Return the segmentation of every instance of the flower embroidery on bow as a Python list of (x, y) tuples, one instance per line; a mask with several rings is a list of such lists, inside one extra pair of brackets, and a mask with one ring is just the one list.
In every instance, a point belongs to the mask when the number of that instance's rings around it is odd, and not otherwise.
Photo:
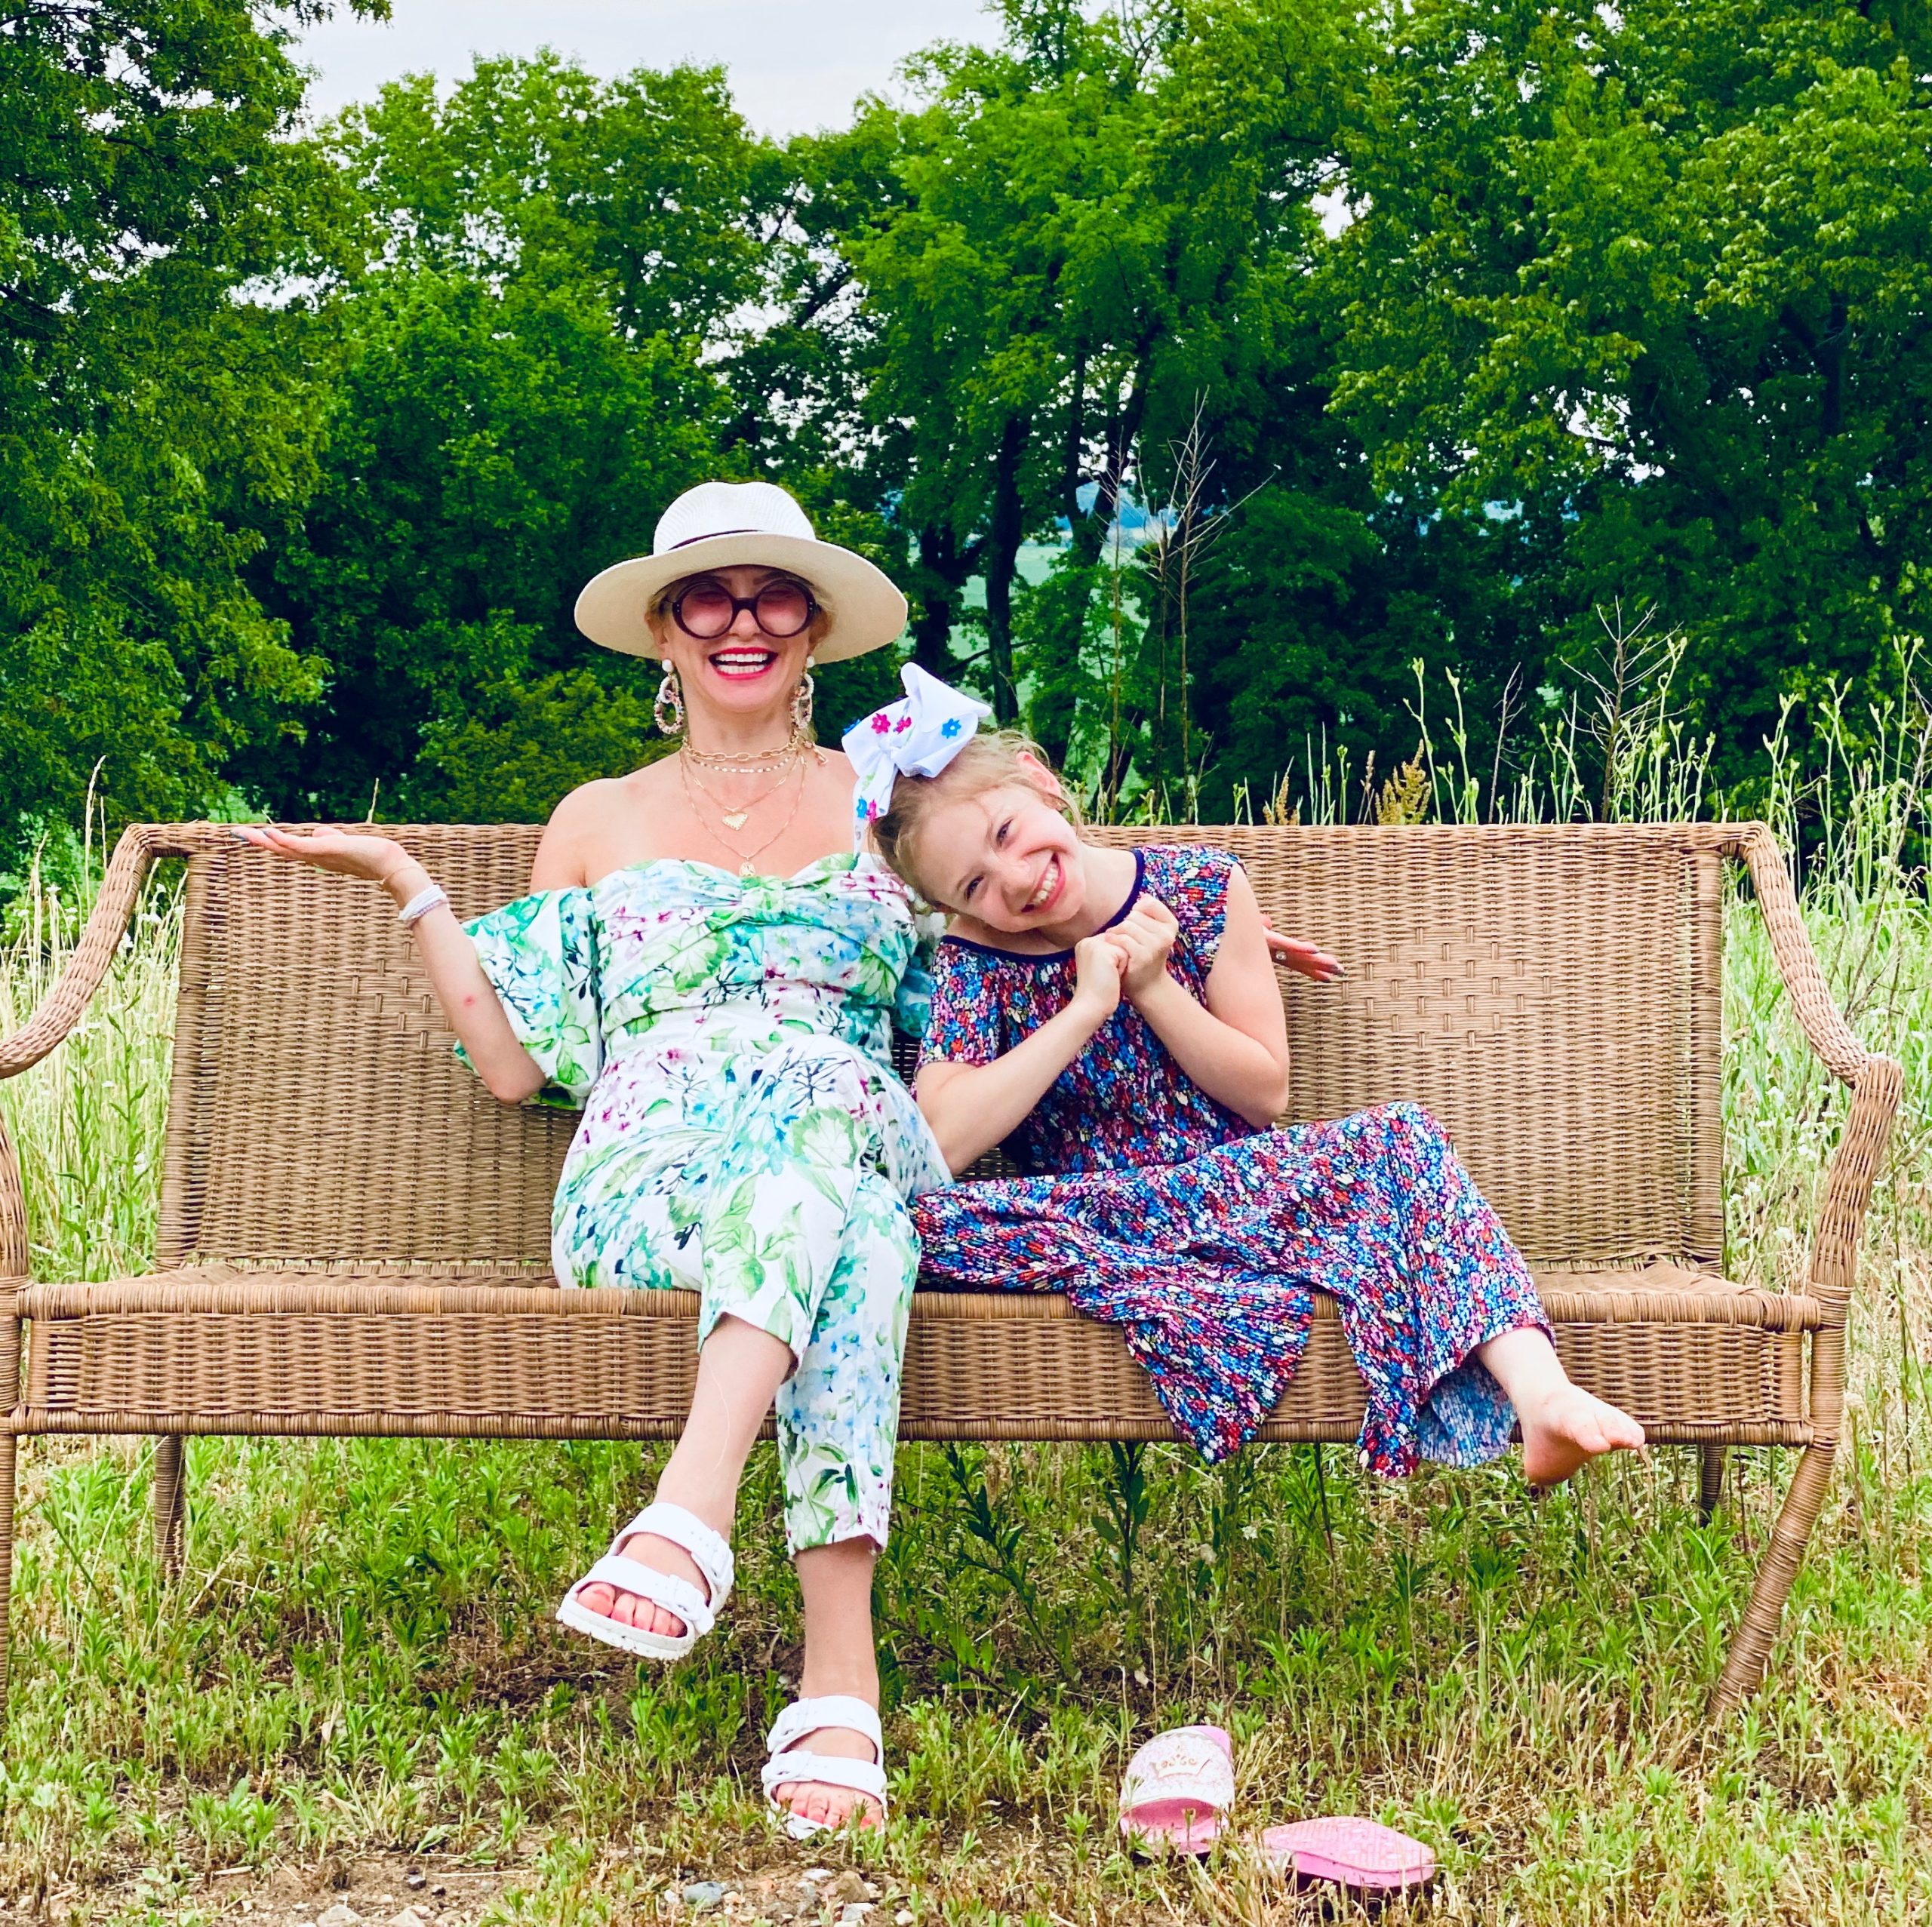
[(852, 726), (841, 744), (857, 771), (854, 812), (859, 834), (890, 808), (894, 785), (900, 774), (932, 777), (947, 767), (991, 710), (988, 705), (948, 686), (910, 662), (901, 670), (906, 696)]

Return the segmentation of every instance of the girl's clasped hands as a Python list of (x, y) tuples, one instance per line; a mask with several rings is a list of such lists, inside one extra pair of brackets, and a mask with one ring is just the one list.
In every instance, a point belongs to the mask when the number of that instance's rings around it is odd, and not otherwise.
[(1165, 983), (1183, 996), (1189, 994), (1168, 975), (1167, 963), (1179, 930), (1178, 920), (1166, 905), (1144, 891), (1128, 915), (1118, 923), (1080, 942), (1074, 947), (1077, 976), (1073, 999), (1097, 1016), (1111, 1015), (1123, 998), (1137, 1008)]
[[(1151, 892), (1143, 890), (1125, 917), (1074, 945), (1077, 975), (1073, 1000), (1099, 1016), (1111, 1015), (1123, 997), (1137, 1009), (1170, 990), (1183, 997), (1189, 994), (1166, 967), (1180, 927), (1174, 911)], [(1265, 915), (1262, 920), (1267, 945), (1275, 962), (1317, 982), (1334, 982), (1344, 975), (1338, 960), (1314, 944), (1277, 934)]]

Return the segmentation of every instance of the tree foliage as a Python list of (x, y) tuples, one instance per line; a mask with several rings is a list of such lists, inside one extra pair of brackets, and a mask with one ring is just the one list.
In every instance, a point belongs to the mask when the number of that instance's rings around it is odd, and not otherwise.
[(310, 233), (326, 232), (331, 183), (291, 134), (303, 84), (283, 45), (288, 26), (327, 11), (242, 0), (15, 0), (0, 29), (0, 822), (71, 816), (93, 777), (111, 811), (165, 813), (205, 798), (238, 751), (291, 727), (294, 709), (318, 693), (321, 665), (305, 657), (247, 585), (248, 564), (299, 513), (311, 485), (319, 400), (301, 315), (274, 315), (250, 298), (263, 282), (311, 256)]
[(1351, 296), (1337, 403), (1371, 451), (1379, 486), (1415, 510), (1472, 524), (1501, 504), (1524, 515), (1533, 544), (1518, 595), (1558, 657), (1588, 645), (1593, 606), (1615, 597), (1654, 604), (1684, 633), (1699, 720), (1717, 736), (1721, 775), (1744, 775), (1787, 694), (1817, 696), (1835, 682), (1869, 697), (1895, 686), (1900, 652), (1923, 632), (1932, 474), (1932, 24), (1923, 5), (1644, 0), (1623, 7), (1420, 0), (1392, 38), (1349, 146), (1347, 183), (1361, 215), (1342, 243)]
[[(1218, 813), (1327, 750), (1389, 768), (1414, 749), (1416, 675), (1456, 674), (1478, 733), (1504, 705), (1559, 702), (1594, 669), (1601, 604), (1651, 608), (1685, 641), (1675, 690), (1729, 783), (1749, 779), (1783, 705), (1844, 693), (1847, 716), (1895, 689), (1927, 622), (1932, 32), (1922, 1), (1431, 0), (1353, 15), (1310, 0), (1005, 0), (995, 45), (933, 47), (842, 129), (775, 144), (745, 128), (719, 72), (684, 68), (601, 81), (555, 59), (483, 61), (451, 91), (412, 79), (307, 134), (285, 36), (319, 8), (248, 0), (21, 0), (0, 32), (0, 818), (20, 829), (70, 810), (93, 772), (118, 814), (205, 807), (231, 787), (281, 813), (540, 815), (562, 787), (647, 754), (651, 668), (588, 646), (570, 619), (581, 582), (648, 539), (669, 498), (700, 476), (771, 475), (907, 588), (915, 657), (972, 684), (1115, 799), (1149, 785)], [(891, 691), (894, 663), (875, 658), (821, 678), (823, 734)]]

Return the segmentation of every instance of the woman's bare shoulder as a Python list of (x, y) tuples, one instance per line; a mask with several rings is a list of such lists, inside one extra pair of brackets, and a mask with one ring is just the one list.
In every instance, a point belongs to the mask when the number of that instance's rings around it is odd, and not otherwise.
[(594, 779), (571, 791), (556, 805), (545, 828), (532, 868), (532, 889), (556, 889), (581, 886), (610, 865), (598, 860), (597, 844), (617, 832), (660, 786), (667, 772), (661, 767), (648, 766), (623, 776)]

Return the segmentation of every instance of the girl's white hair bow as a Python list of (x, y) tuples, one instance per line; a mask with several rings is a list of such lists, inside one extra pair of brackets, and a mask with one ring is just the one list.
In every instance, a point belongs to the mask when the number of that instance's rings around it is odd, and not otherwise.
[(943, 772), (976, 732), (981, 719), (992, 716), (991, 707), (946, 684), (909, 662), (901, 669), (906, 697), (884, 706), (854, 724), (842, 738), (842, 748), (857, 770), (854, 797), (855, 836), (861, 842), (870, 823), (889, 810), (894, 784), (900, 774), (931, 777)]

